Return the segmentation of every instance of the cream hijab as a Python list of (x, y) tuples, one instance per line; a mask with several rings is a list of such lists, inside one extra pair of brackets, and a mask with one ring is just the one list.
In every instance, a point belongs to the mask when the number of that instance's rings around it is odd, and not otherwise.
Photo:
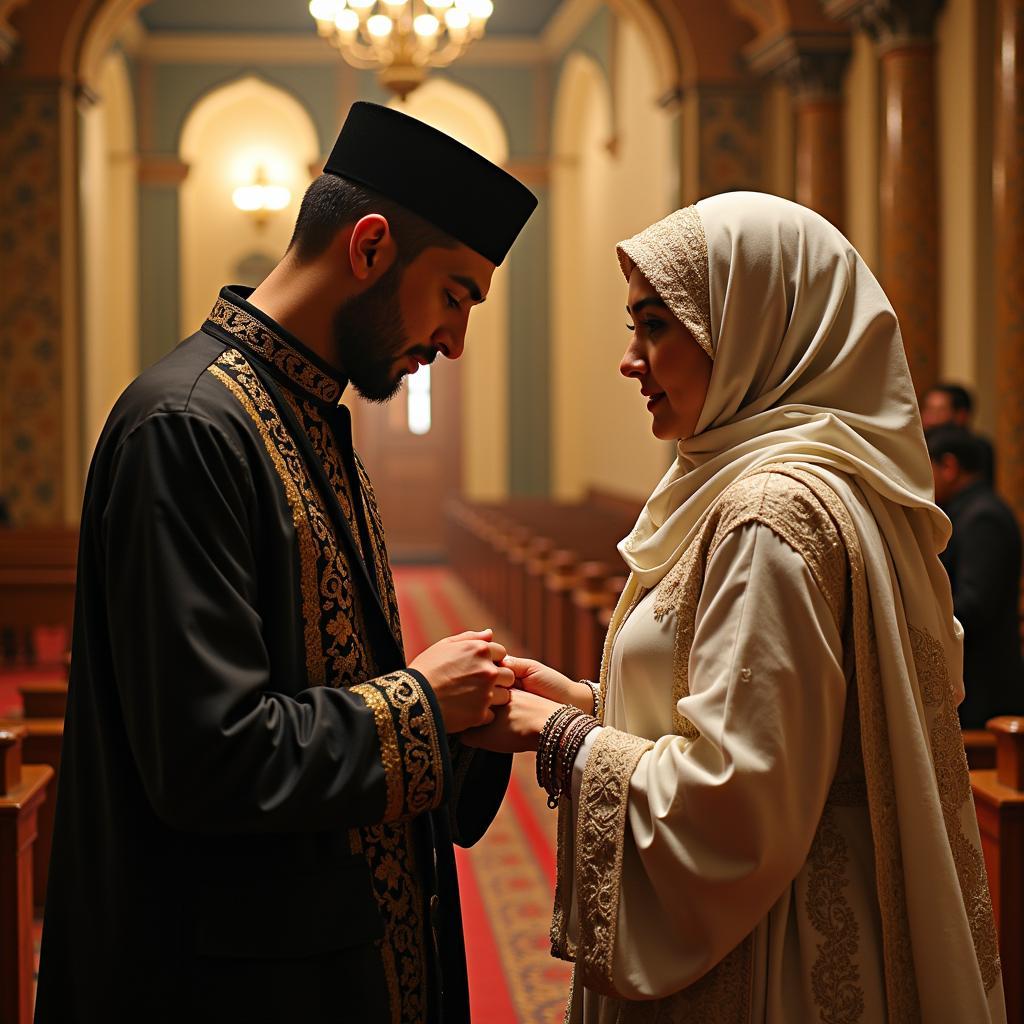
[(878, 783), (871, 799), (881, 904), (895, 915), (885, 933), (891, 1020), (1004, 1021), (1002, 986), (989, 896), (955, 706), (962, 698), (962, 633), (953, 616), (949, 582), (937, 558), (950, 536), (949, 522), (933, 501), (932, 475), (896, 316), (879, 285), (850, 243), (825, 219), (787, 200), (756, 193), (727, 193), (675, 213), (617, 247), (624, 274), (636, 266), (714, 360), (707, 397), (693, 437), (679, 441), (677, 457), (619, 550), (633, 574), (610, 624), (613, 636), (639, 587), (654, 588), (692, 542), (716, 500), (733, 481), (765, 465), (784, 463), (815, 475), (836, 493), (851, 518), (863, 557), (872, 665), (857, 667), (860, 690), (877, 695), (880, 735), (865, 739), (880, 756), (865, 758), (865, 767)]
[[(676, 462), (656, 488), (621, 553), (643, 587), (652, 587), (677, 560), (706, 511), (729, 482), (762, 464), (785, 461), (820, 464), (857, 477), (894, 504), (916, 512), (928, 522), (937, 553), (949, 539), (949, 522), (932, 501), (933, 483), (917, 407), (895, 314), (876, 280), (852, 246), (830, 223), (808, 209), (774, 196), (741, 192), (719, 195), (673, 214), (617, 247), (625, 275), (636, 265), (714, 360), (709, 389), (694, 437), (679, 442)], [(703, 291), (707, 300), (691, 300), (694, 291)]]

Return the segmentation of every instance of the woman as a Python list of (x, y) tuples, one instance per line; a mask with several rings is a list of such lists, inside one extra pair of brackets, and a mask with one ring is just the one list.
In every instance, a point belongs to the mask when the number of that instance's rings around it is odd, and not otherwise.
[(552, 933), (555, 954), (576, 962), (568, 1021), (942, 1021), (1005, 1021), (994, 925), (956, 712), (961, 696), (961, 632), (952, 615), (949, 584), (936, 556), (948, 540), (948, 522), (932, 501), (931, 472), (896, 318), (880, 287), (846, 239), (819, 215), (773, 196), (732, 192), (677, 212), (618, 246), (634, 333), (620, 370), (641, 385), (657, 437), (678, 439), (678, 456), (620, 549), (632, 575), (611, 622), (597, 693), (535, 662), (510, 660), (522, 690), (473, 743), (538, 751), (538, 775), (560, 807), (558, 883)]

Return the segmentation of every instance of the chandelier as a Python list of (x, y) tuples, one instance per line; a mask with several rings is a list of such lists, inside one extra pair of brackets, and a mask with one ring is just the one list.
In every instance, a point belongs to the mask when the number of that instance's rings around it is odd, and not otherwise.
[(349, 64), (357, 68), (377, 70), (380, 83), (403, 99), (425, 79), (428, 69), (447, 66), (463, 54), (471, 43), (482, 36), (493, 9), (492, 0), (310, 0), (309, 9), (317, 24), (319, 34), (330, 41)]

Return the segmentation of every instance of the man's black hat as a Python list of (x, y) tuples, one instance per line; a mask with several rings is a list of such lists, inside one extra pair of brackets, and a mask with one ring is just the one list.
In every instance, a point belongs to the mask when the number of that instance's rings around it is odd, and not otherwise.
[(537, 204), (537, 198), (517, 179), (448, 135), (416, 119), (389, 108), (366, 102), (354, 102), (323, 171), (357, 182), (393, 200), (437, 227), (494, 263), (500, 265)]

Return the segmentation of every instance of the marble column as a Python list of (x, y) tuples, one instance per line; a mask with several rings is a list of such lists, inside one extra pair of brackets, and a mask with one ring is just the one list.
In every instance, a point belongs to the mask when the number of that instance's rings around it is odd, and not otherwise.
[(849, 21), (870, 33), (877, 42), (880, 60), (882, 120), (879, 196), (880, 275), (882, 284), (897, 313), (914, 384), (919, 396), (938, 379), (940, 346), (939, 325), (940, 232), (938, 203), (934, 27), (944, 0), (825, 0), (826, 13)]
[(1000, 490), (1012, 506), (1024, 527), (1024, 0), (998, 0), (997, 17), (993, 184), (993, 206), (995, 250), (997, 430), (996, 434), (997, 478)]
[(792, 92), (795, 123), (796, 172), (795, 195), (797, 202), (815, 210), (842, 230), (845, 210), (845, 185), (843, 111), (843, 77), (851, 49), (849, 34), (844, 32), (803, 38), (790, 34), (777, 37), (750, 59), (756, 71), (770, 73), (786, 82)]
[(880, 164), (880, 248), (882, 283), (898, 315), (915, 389), (921, 394), (939, 378), (939, 244), (934, 46), (931, 37), (893, 35), (881, 42), (880, 53), (883, 130)]
[(61, 81), (4, 82), (0, 76), (0, 243), (0, 422), (0, 491), (8, 501), (12, 520), (17, 525), (37, 525), (61, 522), (64, 505), (65, 410), (62, 397), (68, 370), (64, 347), (69, 307), (62, 269), (69, 258), (69, 242), (62, 231), (68, 212), (61, 176), (62, 162), (68, 155), (61, 141), (71, 101)]

